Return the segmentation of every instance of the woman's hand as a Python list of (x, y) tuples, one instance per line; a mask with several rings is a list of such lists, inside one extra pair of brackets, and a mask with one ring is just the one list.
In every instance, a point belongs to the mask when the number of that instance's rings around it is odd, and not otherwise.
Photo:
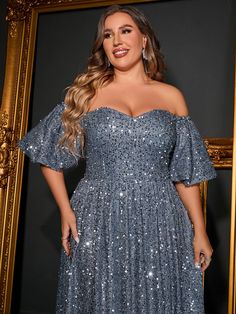
[(61, 212), (61, 222), (62, 238), (61, 236), (62, 241), (62, 245), (64, 249), (67, 256), (71, 256), (71, 249), (69, 239), (70, 235), (72, 235), (74, 239), (78, 244), (79, 240), (79, 236), (78, 235), (80, 234), (77, 229), (75, 213), (71, 209), (65, 212)]
[(204, 230), (201, 232), (195, 232), (194, 241), (193, 239), (193, 244), (195, 259), (195, 264), (197, 267), (201, 267), (202, 272), (203, 271), (207, 270), (206, 269), (209, 265), (211, 261), (211, 257), (213, 252), (213, 250), (208, 237), (205, 231)]

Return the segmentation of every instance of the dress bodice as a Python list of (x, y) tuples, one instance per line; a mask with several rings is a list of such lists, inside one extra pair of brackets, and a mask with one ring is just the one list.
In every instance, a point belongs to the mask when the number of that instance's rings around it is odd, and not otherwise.
[(106, 107), (101, 107), (86, 114), (82, 120), (82, 124), (85, 129), (86, 139), (85, 149), (86, 161), (86, 168), (85, 177), (93, 179), (112, 178), (116, 180), (121, 179), (135, 179), (140, 180), (149, 179), (153, 179), (157, 180), (170, 178), (169, 167), (171, 153), (176, 141), (175, 115), (165, 110), (152, 110), (136, 117), (132, 117), (112, 108)]

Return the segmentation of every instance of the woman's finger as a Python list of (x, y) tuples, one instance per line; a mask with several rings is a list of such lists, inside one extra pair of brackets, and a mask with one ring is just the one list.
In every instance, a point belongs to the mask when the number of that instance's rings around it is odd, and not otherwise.
[(80, 232), (78, 232), (76, 225), (76, 223), (74, 223), (71, 227), (71, 228), (72, 235), (74, 239), (78, 244), (79, 242), (79, 238)]
[(198, 250), (194, 250), (195, 260), (195, 267), (199, 268), (201, 266), (200, 263), (200, 251)]
[(61, 242), (62, 240), (62, 245), (64, 249), (66, 254), (69, 256), (70, 254), (70, 242), (69, 244), (70, 229), (68, 228), (63, 228), (62, 233)]
[(202, 271), (205, 271), (207, 269), (211, 262), (211, 256), (206, 255), (202, 255)]
[(66, 254), (68, 255), (66, 256), (70, 256), (70, 252), (71, 254), (70, 249), (69, 237), (65, 238), (62, 237), (62, 245)]

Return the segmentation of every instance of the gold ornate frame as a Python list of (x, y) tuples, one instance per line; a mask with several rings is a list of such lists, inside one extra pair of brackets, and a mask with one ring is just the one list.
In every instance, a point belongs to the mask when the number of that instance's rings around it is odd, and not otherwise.
[[(145, 0), (141, 1), (135, 0), (108, 1), (86, 0), (8, 0), (8, 8), (7, 19), (9, 23), (8, 30), (6, 69), (3, 94), (0, 113), (0, 232), (0, 248), (1, 252), (0, 261), (0, 313), (10, 313), (11, 297), (18, 225), (20, 200), (23, 169), (24, 155), (17, 149), (16, 142), (26, 133), (28, 120), (29, 104), (37, 26), (38, 15), (43, 12), (50, 12), (72, 10), (84, 8), (105, 6), (115, 3), (125, 4), (130, 3), (155, 2), (159, 0)], [(234, 142), (234, 150), (232, 192), (231, 240), (230, 253), (229, 314), (235, 313), (235, 301), (236, 277), (235, 272), (236, 262), (235, 239), (235, 226), (236, 220), (235, 213), (236, 201), (235, 197), (236, 177), (236, 142)], [(205, 140), (208, 150), (216, 168), (226, 168), (230, 169), (232, 166), (232, 158), (233, 140), (230, 138), (209, 138)], [(206, 209), (207, 181), (201, 184), (202, 199), (205, 217), (206, 222)], [(235, 124), (234, 137), (234, 141), (236, 141), (236, 126)], [(236, 125), (236, 106), (234, 120)]]

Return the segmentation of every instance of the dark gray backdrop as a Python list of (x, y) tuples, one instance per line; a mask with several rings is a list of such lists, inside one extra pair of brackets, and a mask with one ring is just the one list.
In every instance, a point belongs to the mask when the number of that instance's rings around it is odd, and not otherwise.
[[(136, 5), (148, 16), (157, 34), (168, 65), (167, 82), (176, 86), (182, 90), (186, 98), (191, 114), (203, 137), (231, 137), (233, 124), (234, 52), (235, 24), (235, 8), (232, 0), (178, 0)], [(39, 166), (28, 162), (26, 157), (24, 175), (17, 250), (12, 313), (54, 313), (60, 245), (60, 221), (57, 207), (41, 174)], [(63, 89), (70, 84), (76, 75), (83, 70), (88, 56), (99, 16), (104, 8), (60, 13), (41, 14), (39, 20), (33, 85), (30, 110), (29, 129), (48, 113), (64, 97)], [(209, 183), (208, 212), (208, 233), (214, 249), (214, 258), (210, 268), (206, 271), (205, 286), (206, 312), (217, 314), (227, 313), (229, 233), (231, 179), (231, 170), (219, 170), (217, 179)], [(82, 163), (76, 172), (66, 174), (69, 193), (71, 193), (83, 173), (84, 165)], [(4, 32), (0, 32), (0, 40), (5, 43), (6, 29), (3, 19), (5, 12), (4, 2), (1, 2), (1, 25)], [(6, 46), (2, 45), (0, 53), (4, 56)], [(4, 71), (4, 57), (0, 64), (0, 70)]]

